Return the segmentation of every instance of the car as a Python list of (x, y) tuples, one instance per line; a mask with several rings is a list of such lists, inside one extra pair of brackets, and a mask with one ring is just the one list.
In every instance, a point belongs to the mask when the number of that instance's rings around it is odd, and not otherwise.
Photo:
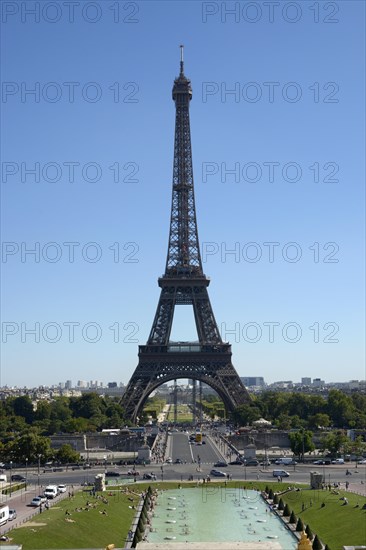
[(206, 445), (206, 441), (204, 440), (202, 440), (202, 445)]
[(166, 463), (172, 464), (171, 463), (173, 462), (171, 457), (169, 457), (166, 459)]
[(236, 460), (230, 462), (229, 464), (232, 465), (243, 465), (243, 463), (240, 459), (236, 459)]
[(9, 521), (13, 520), (17, 518), (17, 513), (15, 509), (9, 509), (9, 514), (8, 521)]
[(213, 469), (210, 471), (210, 475), (214, 476), (215, 477), (225, 477), (225, 478), (227, 477), (225, 473), (219, 470)]
[(246, 466), (257, 466), (259, 465), (259, 461), (255, 459), (249, 459), (244, 462), (245, 467)]
[(72, 468), (73, 472), (74, 470), (78, 470), (82, 468), (81, 467), (80, 465), (73, 465)]
[(30, 503), (30, 506), (35, 507), (40, 507), (42, 503), (42, 501), (40, 497), (34, 497)]
[(47, 497), (43, 495), (38, 495), (37, 499), (38, 498), (40, 499), (42, 504), (46, 502), (47, 502)]
[(59, 484), (57, 488), (58, 492), (61, 493), (65, 493), (67, 489), (66, 485), (62, 484)]
[(83, 466), (83, 469), (91, 469), (91, 464), (87, 463), (86, 462)]
[(105, 474), (106, 477), (119, 477), (121, 475), (120, 472), (116, 471), (112, 470), (114, 471), (107, 471)]
[(179, 458), (178, 458), (173, 462), (176, 464), (183, 464), (183, 461)]
[(366, 464), (366, 459), (360, 459), (362, 460), (358, 460), (357, 463), (358, 464)]
[(26, 478), (23, 476), (18, 474), (15, 474), (11, 475), (11, 481), (13, 481), (26, 482)]
[(340, 458), (338, 458), (333, 460), (330, 462), (333, 464), (344, 464), (344, 459)]
[(133, 470), (129, 470), (127, 473), (127, 475), (132, 476), (138, 476), (140, 475), (139, 471), (132, 469)]
[(261, 466), (269, 466), (271, 464), (270, 460), (266, 459), (268, 460), (264, 460), (261, 462), (260, 463)]
[(218, 461), (215, 463), (214, 464), (215, 469), (217, 467), (226, 467), (229, 465), (224, 461)]
[(273, 470), (272, 474), (274, 478), (275, 477), (280, 478), (286, 477), (288, 477), (290, 476), (289, 472), (285, 471), (286, 470), (282, 470), (278, 469), (280, 470)]
[(152, 480), (156, 480), (156, 475), (152, 473), (151, 474), (147, 473), (146, 472), (143, 476), (143, 479)]

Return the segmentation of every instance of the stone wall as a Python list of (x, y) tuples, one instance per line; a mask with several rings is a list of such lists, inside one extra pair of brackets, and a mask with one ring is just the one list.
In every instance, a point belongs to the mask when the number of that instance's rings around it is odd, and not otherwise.
[[(95, 433), (96, 434), (76, 435), (69, 435), (65, 434), (61, 435), (51, 436), (51, 447), (58, 450), (63, 444), (69, 444), (76, 452), (84, 452), (87, 450), (105, 450), (127, 452), (137, 452), (143, 443), (143, 438), (136, 436), (132, 436), (124, 434), (120, 435), (101, 434)], [(150, 447), (153, 442), (154, 438), (152, 439), (148, 436), (147, 441)]]

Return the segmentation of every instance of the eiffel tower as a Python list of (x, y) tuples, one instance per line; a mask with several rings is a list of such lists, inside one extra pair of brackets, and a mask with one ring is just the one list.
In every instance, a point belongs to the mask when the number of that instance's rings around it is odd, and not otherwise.
[[(203, 272), (199, 244), (196, 217), (190, 131), (189, 104), (192, 98), (191, 81), (184, 75), (183, 47), (181, 45), (180, 74), (174, 81), (172, 95), (176, 110), (171, 217), (167, 258), (165, 272), (158, 280), (161, 291), (160, 297), (151, 331), (146, 345), (139, 345), (139, 363), (129, 382), (122, 400), (126, 416), (135, 422), (150, 394), (159, 386), (169, 381), (183, 378), (201, 381), (207, 384), (216, 391), (223, 401), (226, 409), (231, 411), (238, 406), (250, 401), (249, 395), (231, 362), (231, 344), (222, 341), (212, 309), (207, 290), (210, 281)], [(175, 305), (192, 305), (199, 342), (171, 342), (170, 337)]]

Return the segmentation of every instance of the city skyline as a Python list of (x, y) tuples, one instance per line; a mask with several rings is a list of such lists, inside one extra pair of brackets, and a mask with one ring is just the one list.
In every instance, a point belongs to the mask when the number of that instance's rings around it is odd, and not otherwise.
[[(138, 346), (147, 342), (159, 296), (157, 278), (163, 273), (167, 251), (172, 180), (174, 113), (171, 89), (179, 70), (179, 43), (185, 44), (185, 72), (192, 82), (193, 96), (190, 108), (197, 218), (204, 272), (211, 277), (210, 297), (222, 338), (232, 343), (233, 363), (240, 377), (262, 375), (268, 382), (281, 379), (300, 380), (302, 375), (334, 382), (365, 378), (364, 345), (364, 161), (364, 47), (364, 5), (357, 2), (338, 2), (338, 14), (327, 13), (324, 5), (316, 16), (310, 2), (302, 3), (301, 15), (295, 8), (269, 13), (261, 2), (262, 16), (255, 22), (253, 11), (229, 14), (229, 3), (131, 2), (131, 8), (118, 14), (100, 4), (100, 20), (92, 22), (95, 12), (75, 13), (74, 24), (65, 10), (60, 20), (51, 25), (52, 13), (40, 13), (38, 22), (28, 14), (6, 15), (3, 37), (3, 133), (8, 132), (2, 155), (3, 240), (2, 257), (2, 353), (0, 386), (50, 384), (59, 370), (65, 378), (122, 380), (127, 383), (138, 362)], [(192, 312), (181, 308), (174, 320), (172, 340), (195, 340)]]

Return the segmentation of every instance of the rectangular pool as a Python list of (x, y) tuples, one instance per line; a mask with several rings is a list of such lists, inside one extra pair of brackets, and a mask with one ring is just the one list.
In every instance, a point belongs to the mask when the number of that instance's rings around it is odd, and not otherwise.
[(297, 539), (284, 525), (280, 519), (271, 510), (261, 496), (259, 492), (238, 487), (226, 487), (213, 484), (206, 485), (194, 488), (160, 491), (154, 508), (152, 512), (150, 530), (147, 541), (156, 542), (176, 541), (181, 542), (229, 542), (233, 541), (250, 542), (262, 542), (270, 541), (280, 543), (282, 550), (295, 550), (297, 546)]

